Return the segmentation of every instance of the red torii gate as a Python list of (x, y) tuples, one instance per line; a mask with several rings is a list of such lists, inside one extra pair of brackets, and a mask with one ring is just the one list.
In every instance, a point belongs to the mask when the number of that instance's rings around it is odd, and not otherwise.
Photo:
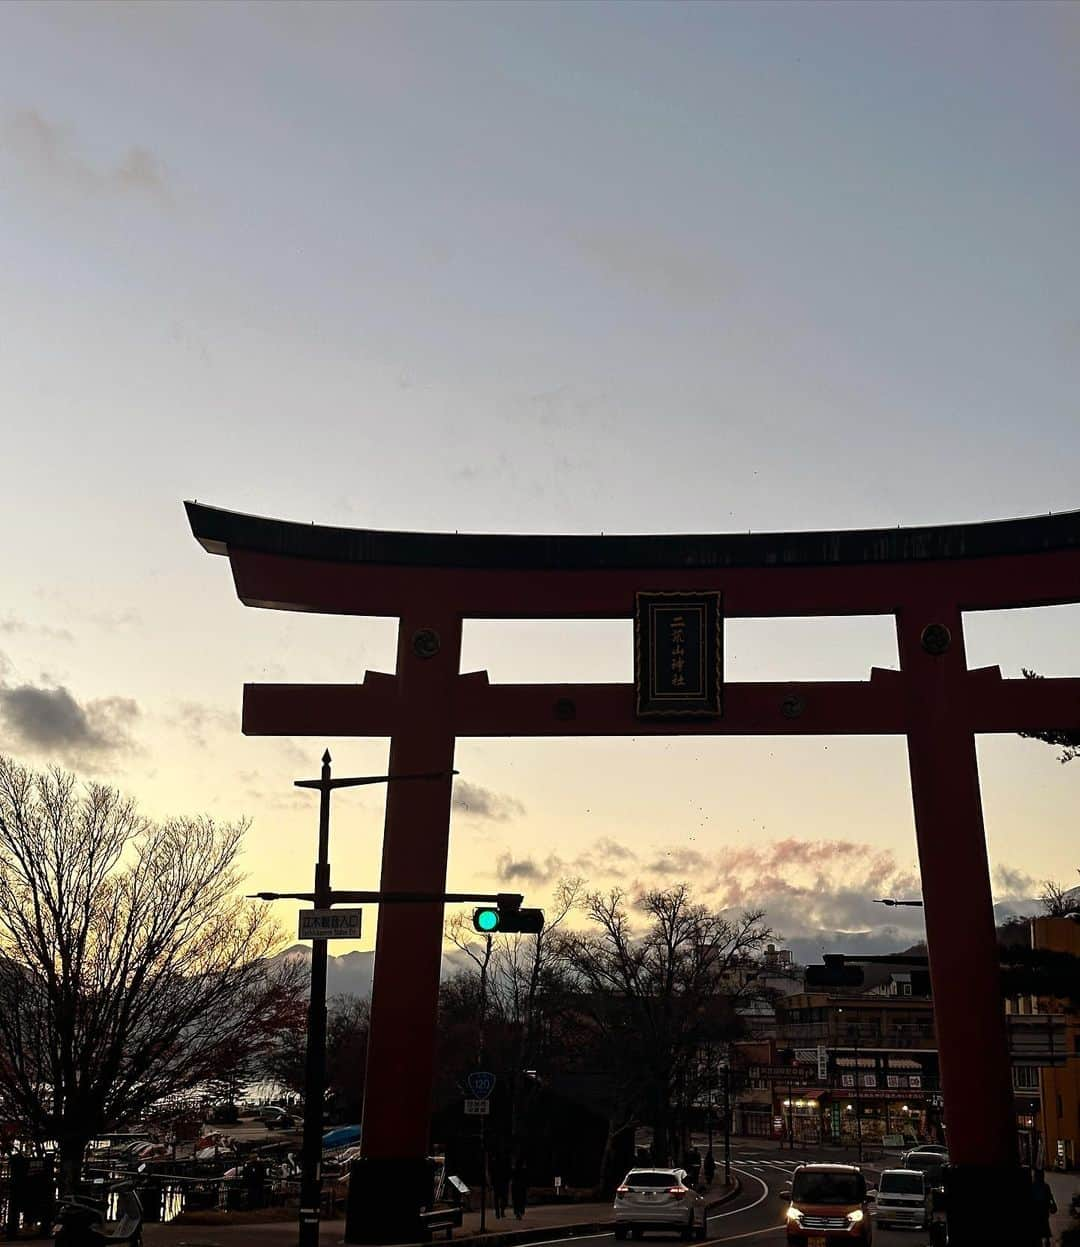
[[(187, 503), (192, 532), (208, 552), (228, 555), (239, 599), (253, 607), (399, 618), (396, 672), (341, 685), (245, 685), (243, 723), (245, 734), (390, 737), (390, 772), (450, 771), (457, 737), (710, 734), (903, 734), (907, 739), (954, 1193), (953, 1244), (982, 1242), (991, 1206), (998, 1242), (1019, 1241), (1020, 1229), (997, 1216), (1010, 1183), (1020, 1199), (1012, 1092), (974, 739), (976, 733), (1080, 728), (1080, 679), (1002, 680), (998, 668), (967, 669), (962, 612), (1080, 602), (1080, 512), (989, 523), (909, 529), (714, 536), (488, 536), (339, 529), (259, 518)], [(459, 673), (464, 618), (633, 618), (639, 592), (721, 591), (727, 618), (888, 614), (897, 620), (900, 670), (873, 669), (867, 682), (728, 683), (722, 717), (681, 720), (638, 718), (632, 684), (491, 685), (485, 672)], [(383, 907), (379, 914), (362, 1144), (367, 1182), (382, 1184), (369, 1221), (347, 1226), (347, 1241), (405, 1241), (417, 1233), (404, 1207), (390, 1223), (377, 1215), (403, 1169), (427, 1155), (443, 915), (441, 906)], [(381, 880), (383, 890), (444, 890), (447, 864), (451, 787), (448, 781), (388, 789)], [(978, 1203), (983, 1212), (969, 1220), (961, 1211)]]

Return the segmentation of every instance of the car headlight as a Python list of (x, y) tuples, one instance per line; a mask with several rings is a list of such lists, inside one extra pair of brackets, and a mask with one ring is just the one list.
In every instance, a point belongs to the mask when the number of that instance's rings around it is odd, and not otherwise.
[(803, 1212), (793, 1205), (789, 1207), (786, 1215), (788, 1221), (801, 1225), (803, 1220)]
[(847, 1220), (849, 1224), (856, 1224), (864, 1219), (864, 1214), (862, 1210), (857, 1209), (847, 1215)]

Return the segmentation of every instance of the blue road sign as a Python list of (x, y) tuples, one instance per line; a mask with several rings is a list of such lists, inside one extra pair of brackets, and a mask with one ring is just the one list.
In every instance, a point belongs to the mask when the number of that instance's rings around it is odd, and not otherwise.
[(481, 1071), (477, 1071), (469, 1074), (466, 1081), (472, 1096), (478, 1099), (486, 1099), (491, 1093), (494, 1087), (496, 1079), (493, 1073)]

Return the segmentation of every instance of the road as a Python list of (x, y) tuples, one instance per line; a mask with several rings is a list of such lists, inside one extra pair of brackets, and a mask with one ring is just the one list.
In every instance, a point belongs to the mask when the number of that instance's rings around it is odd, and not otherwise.
[[(714, 1244), (746, 1244), (750, 1247), (781, 1247), (785, 1242), (784, 1219), (787, 1203), (779, 1195), (781, 1188), (789, 1184), (793, 1170), (798, 1164), (813, 1161), (835, 1163), (836, 1158), (810, 1151), (778, 1152), (774, 1145), (758, 1149), (747, 1145), (733, 1147), (733, 1168), (740, 1177), (742, 1189), (738, 1197), (720, 1208), (709, 1217), (707, 1242)], [(925, 1247), (929, 1239), (925, 1233), (908, 1230), (879, 1230), (875, 1228), (874, 1247)], [(552, 1244), (572, 1242), (590, 1247), (606, 1247), (615, 1241), (613, 1235), (609, 1233), (554, 1240)], [(668, 1242), (678, 1241), (677, 1235), (648, 1234), (645, 1241)], [(867, 1166), (868, 1174), (877, 1175)], [(544, 1247), (541, 1243), (530, 1247)]]

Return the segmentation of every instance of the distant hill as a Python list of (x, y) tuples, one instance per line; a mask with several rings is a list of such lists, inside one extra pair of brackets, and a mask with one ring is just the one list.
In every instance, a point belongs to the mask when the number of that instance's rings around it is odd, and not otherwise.
[[(336, 956), (330, 953), (327, 966), (327, 996), (350, 995), (366, 998), (371, 994), (374, 957), (374, 951), (368, 950), (351, 952)], [(295, 944), (270, 959), (274, 964), (284, 959), (294, 959), (310, 965), (311, 949), (309, 944)], [(455, 950), (443, 955), (442, 978), (448, 977), (460, 968), (465, 955)]]

